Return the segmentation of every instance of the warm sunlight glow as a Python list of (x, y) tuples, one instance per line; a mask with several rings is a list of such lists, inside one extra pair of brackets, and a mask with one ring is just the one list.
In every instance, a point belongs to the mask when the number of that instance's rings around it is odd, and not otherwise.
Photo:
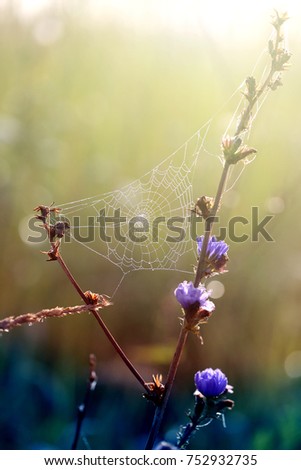
[[(262, 29), (266, 29), (267, 17), (271, 16), (275, 8), (281, 12), (287, 11), (293, 20), (290, 24), (290, 35), (292, 30), (298, 33), (298, 23), (297, 18), (301, 13), (301, 3), (294, 0), (262, 0), (248, 3), (237, 0), (222, 1), (218, 0), (146, 0), (142, 2), (138, 0), (86, 0), (79, 4), (75, 2), (73, 7), (83, 9), (90, 13), (93, 20), (108, 21), (118, 23), (124, 26), (146, 32), (156, 30), (171, 31), (181, 34), (207, 34), (215, 42), (227, 41), (232, 42), (254, 40)], [(20, 15), (27, 18), (37, 14), (45, 9), (54, 8), (65, 8), (64, 0), (17, 0), (13, 3), (19, 8)], [(0, 0), (0, 6), (10, 3), (9, 0)], [(253, 30), (256, 22), (256, 31)]]

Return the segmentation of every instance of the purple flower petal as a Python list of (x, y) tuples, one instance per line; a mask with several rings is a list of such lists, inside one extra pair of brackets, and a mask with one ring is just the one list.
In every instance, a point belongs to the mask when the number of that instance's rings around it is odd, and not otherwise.
[(209, 312), (212, 312), (215, 308), (215, 304), (208, 299), (210, 294), (204, 286), (194, 287), (192, 282), (183, 281), (183, 282), (179, 284), (177, 288), (175, 289), (174, 293), (178, 301), (184, 309), (188, 308), (192, 305), (198, 302), (199, 306), (200, 307)]
[[(218, 241), (215, 236), (209, 238), (207, 249), (206, 256), (208, 264), (208, 274), (215, 272), (219, 272), (220, 273), (225, 271), (224, 268), (228, 260), (227, 253), (229, 246), (223, 241)], [(197, 247), (198, 255), (200, 255), (204, 239), (204, 235), (196, 239), (197, 243)]]
[[(218, 241), (215, 236), (211, 236), (209, 240), (207, 248), (207, 254), (208, 258), (218, 258), (223, 255), (228, 251), (229, 247), (223, 240)], [(198, 247), (198, 254), (200, 254), (202, 247), (203, 242), (204, 240), (204, 236), (201, 236), (196, 239)]]
[(212, 397), (221, 395), (225, 391), (228, 384), (228, 380), (224, 373), (219, 369), (214, 370), (211, 368), (204, 369), (206, 370), (196, 372), (195, 377), (194, 376), (196, 386), (198, 391), (202, 393), (206, 397)]

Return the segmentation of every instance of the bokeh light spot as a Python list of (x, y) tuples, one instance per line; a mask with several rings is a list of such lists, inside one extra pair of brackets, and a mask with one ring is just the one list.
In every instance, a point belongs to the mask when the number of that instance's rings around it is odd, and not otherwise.
[(43, 46), (47, 46), (52, 44), (59, 40), (62, 37), (64, 30), (63, 24), (61, 20), (56, 18), (47, 17), (39, 20), (34, 26), (33, 31), (33, 35), (36, 41)]
[(291, 378), (296, 378), (301, 377), (301, 350), (295, 350), (286, 357), (284, 364), (284, 368), (287, 375)]
[(216, 280), (212, 280), (212, 281), (208, 283), (207, 288), (208, 290), (212, 291), (210, 297), (214, 299), (217, 299), (223, 296), (225, 292), (225, 288), (222, 282)]
[(39, 245), (47, 240), (47, 235), (45, 230), (42, 226), (41, 222), (37, 220), (34, 216), (25, 216), (19, 223), (18, 230), (20, 238), (24, 243), (28, 245), (35, 246)]
[(269, 198), (266, 202), (266, 206), (268, 211), (274, 214), (277, 214), (283, 212), (285, 208), (285, 204), (283, 199), (280, 197), (276, 196)]

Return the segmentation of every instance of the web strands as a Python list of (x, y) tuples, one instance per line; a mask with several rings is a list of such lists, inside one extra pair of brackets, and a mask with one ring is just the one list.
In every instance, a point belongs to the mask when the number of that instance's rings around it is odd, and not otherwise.
[[(216, 159), (221, 164), (225, 163), (216, 148), (211, 151), (207, 148), (212, 123), (220, 116), (222, 110), (235, 99), (236, 103), (235, 110), (223, 135), (234, 134), (239, 117), (244, 107), (243, 94), (245, 87), (244, 80), (232, 94), (228, 100), (216, 111), (209, 121), (175, 152), (139, 179), (118, 190), (58, 206), (62, 209), (61, 216), (69, 219), (72, 239), (119, 268), (124, 276), (131, 271), (140, 270), (177, 270), (187, 272), (179, 268), (179, 261), (183, 255), (193, 250), (195, 260), (195, 238), (191, 232), (190, 217), (193, 203), (201, 194), (202, 189), (199, 185), (199, 173), (204, 174), (204, 156)], [(271, 61), (266, 47), (258, 58), (251, 74), (259, 76), (256, 83), (262, 83), (268, 72), (267, 62)], [(254, 159), (243, 161), (231, 172), (225, 192), (233, 189), (243, 173), (245, 166)], [(253, 123), (270, 90), (268, 88), (259, 100), (248, 129), (244, 136), (244, 145), (249, 141)], [(176, 226), (175, 217), (181, 218), (181, 227), (185, 236), (175, 231), (171, 232), (169, 222), (174, 230)], [(105, 233), (101, 233), (103, 221), (106, 217)], [(193, 195), (192, 180), (197, 183)], [(241, 97), (237, 106), (237, 96)], [(215, 137), (211, 142), (217, 142)]]
[(174, 153), (142, 177), (122, 188), (105, 194), (61, 205), (60, 218), (67, 218), (70, 225), (70, 235), (73, 240), (107, 260), (121, 270), (124, 276), (131, 271), (142, 270), (179, 270), (179, 259), (195, 248), (191, 235), (191, 210), (193, 206), (192, 184), (193, 172), (203, 150), (203, 143), (210, 124), (207, 124), (184, 144)]
[[(60, 205), (62, 218), (67, 218), (71, 229), (70, 238), (89, 250), (102, 257), (120, 269), (123, 276), (132, 271), (143, 270), (176, 270), (190, 273), (193, 270), (181, 269), (181, 258), (193, 250), (195, 254), (195, 235), (191, 221), (194, 217), (191, 211), (197, 198), (202, 194), (199, 186), (199, 174), (204, 174), (204, 157), (214, 158), (223, 165), (220, 155), (210, 152), (205, 147), (215, 118), (220, 115), (221, 109), (239, 94), (240, 99), (224, 134), (231, 133), (230, 127), (235, 127), (243, 106), (241, 91), (245, 88), (243, 82), (217, 113), (175, 152), (139, 179), (118, 190)], [(247, 162), (242, 162), (238, 175), (231, 173), (226, 190), (230, 192), (240, 178)], [(249, 138), (251, 126), (245, 137), (245, 143)], [(193, 192), (192, 181), (197, 182)], [(253, 119), (254, 120), (259, 109), (257, 109)], [(185, 262), (186, 268), (190, 264)], [(261, 98), (264, 101), (266, 95)]]

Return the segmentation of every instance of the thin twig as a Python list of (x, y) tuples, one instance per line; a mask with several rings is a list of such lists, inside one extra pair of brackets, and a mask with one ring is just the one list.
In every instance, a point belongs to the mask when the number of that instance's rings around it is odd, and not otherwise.
[(98, 311), (97, 305), (100, 301), (107, 302), (105, 306), (110, 305), (105, 296), (88, 291), (84, 292), (72, 274), (61, 254), (60, 249), (61, 240), (65, 234), (65, 230), (70, 227), (61, 222), (59, 222), (53, 226), (50, 225), (49, 220), (49, 216), (51, 212), (58, 213), (60, 209), (40, 205), (33, 210), (41, 213), (37, 215), (37, 219), (41, 220), (46, 231), (51, 245), (50, 251), (46, 252), (49, 258), (49, 261), (57, 261), (59, 265), (68, 279), (87, 306), (87, 310), (91, 312), (102, 329), (115, 350), (128, 368), (145, 390), (149, 393), (149, 387), (117, 342), (105, 324)]
[(58, 254), (57, 261), (72, 284), (77, 291), (83, 299), (89, 308), (89, 310), (93, 315), (105, 334), (108, 339), (118, 354), (129, 369), (138, 381), (147, 392), (149, 392), (149, 388), (144, 380), (140, 374), (126, 355), (123, 350), (119, 345), (105, 324), (105, 323), (94, 306), (92, 303), (91, 305), (90, 296), (94, 294), (87, 295), (88, 293), (84, 293), (77, 282), (74, 278), (65, 262), (62, 257), (60, 252)]
[(72, 445), (71, 449), (74, 450), (77, 448), (83, 422), (87, 411), (87, 407), (91, 397), (91, 393), (95, 390), (97, 384), (96, 365), (96, 358), (94, 354), (90, 354), (89, 359), (89, 367), (90, 369), (89, 378), (83, 403), (79, 405), (78, 409), (76, 427), (75, 434)]

